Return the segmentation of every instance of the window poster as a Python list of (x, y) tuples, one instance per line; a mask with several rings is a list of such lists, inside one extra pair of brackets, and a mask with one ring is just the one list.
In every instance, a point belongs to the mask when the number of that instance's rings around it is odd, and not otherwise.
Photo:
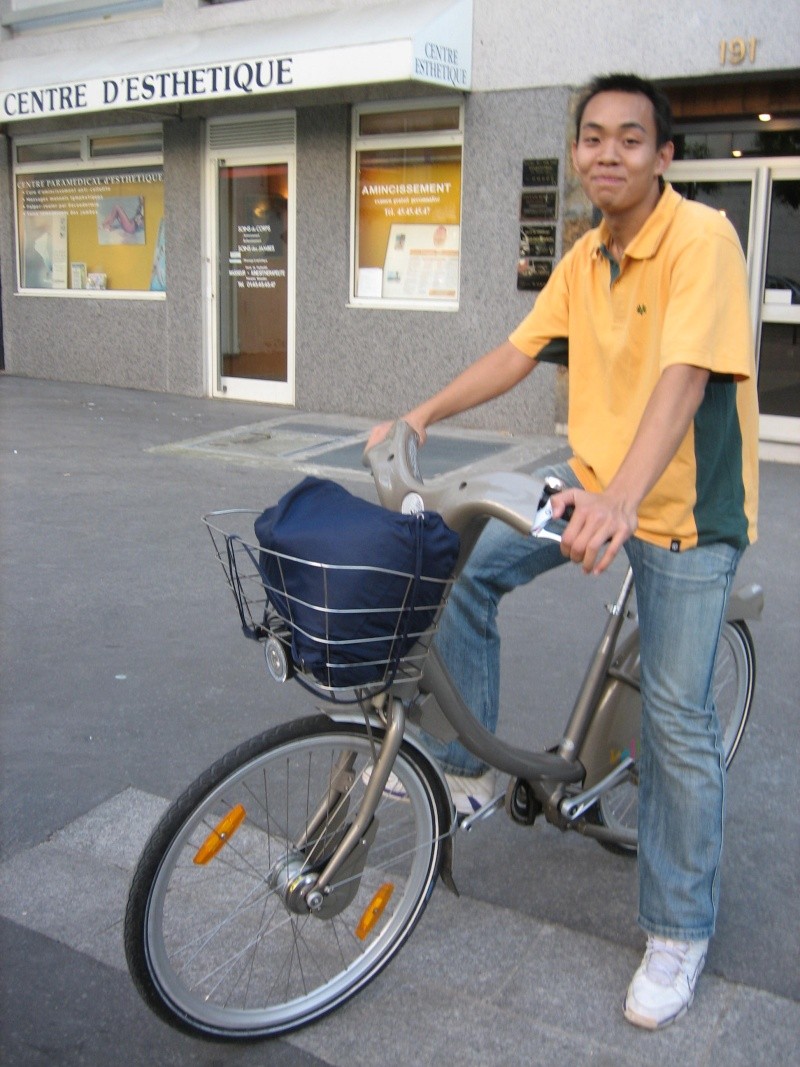
[(356, 298), (422, 302), (429, 301), (458, 301), (460, 254), (461, 147), (447, 146), (415, 149), (390, 149), (359, 153), (358, 165)]
[(54, 289), (83, 288), (136, 291), (162, 291), (167, 287), (163, 219), (164, 211), (163, 168), (152, 168), (33, 174), (19, 174), (16, 181), (19, 241), (20, 283), (23, 289)]
[(43, 212), (24, 217), (24, 243), (25, 253), (22, 262), (23, 283), (24, 287), (51, 289), (67, 289), (67, 215), (62, 212)]
[(382, 297), (388, 299), (457, 299), (458, 293), (460, 227), (441, 224), (396, 224), (391, 225), (382, 275)]

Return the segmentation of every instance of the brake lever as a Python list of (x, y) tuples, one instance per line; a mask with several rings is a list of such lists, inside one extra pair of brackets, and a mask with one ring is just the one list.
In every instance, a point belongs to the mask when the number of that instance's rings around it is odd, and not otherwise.
[[(563, 538), (561, 533), (551, 531), (546, 529), (547, 524), (554, 519), (550, 495), (539, 509), (535, 515), (531, 531), (531, 536), (540, 539), (551, 540), (560, 544)], [(569, 504), (561, 518), (568, 523), (574, 512), (574, 506)]]

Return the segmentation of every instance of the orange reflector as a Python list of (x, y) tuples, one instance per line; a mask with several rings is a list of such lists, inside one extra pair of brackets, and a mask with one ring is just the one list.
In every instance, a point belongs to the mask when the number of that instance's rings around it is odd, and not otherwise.
[(207, 837), (196, 853), (193, 862), (198, 865), (206, 864), (222, 849), (239, 827), (246, 815), (245, 809), (242, 804), (237, 804), (218, 824)]
[(394, 885), (387, 882), (380, 886), (369, 905), (363, 914), (355, 930), (356, 935), (362, 940), (366, 938), (381, 917), (394, 891)]

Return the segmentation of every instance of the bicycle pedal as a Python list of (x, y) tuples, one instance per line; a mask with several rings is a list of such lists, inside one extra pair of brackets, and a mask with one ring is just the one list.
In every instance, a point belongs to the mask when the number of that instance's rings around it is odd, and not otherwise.
[(531, 784), (523, 778), (512, 778), (506, 791), (505, 804), (505, 809), (510, 818), (519, 825), (532, 826), (536, 818), (543, 810), (541, 804), (534, 794)]

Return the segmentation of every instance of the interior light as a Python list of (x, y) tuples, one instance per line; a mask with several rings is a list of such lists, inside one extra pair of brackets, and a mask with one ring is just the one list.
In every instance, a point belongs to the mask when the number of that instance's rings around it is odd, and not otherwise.
[(759, 121), (764, 122), (769, 122), (773, 116), (769, 113), (765, 113), (758, 114)]
[(742, 150), (738, 149), (733, 149), (732, 152), (732, 156), (735, 158), (740, 158), (742, 155)]

